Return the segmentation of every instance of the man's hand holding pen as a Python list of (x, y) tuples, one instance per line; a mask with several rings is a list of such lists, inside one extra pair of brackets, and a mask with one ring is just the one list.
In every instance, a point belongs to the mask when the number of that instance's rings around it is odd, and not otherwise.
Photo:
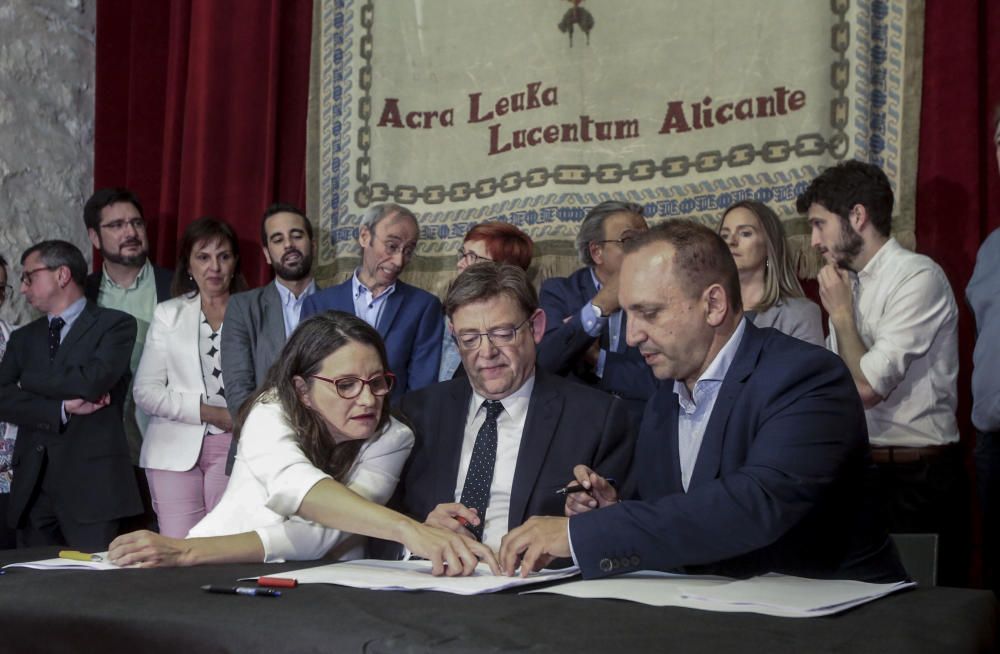
[(605, 478), (584, 465), (576, 465), (573, 471), (575, 482), (560, 490), (566, 497), (564, 512), (569, 517), (595, 509), (605, 507), (619, 502), (614, 479)]

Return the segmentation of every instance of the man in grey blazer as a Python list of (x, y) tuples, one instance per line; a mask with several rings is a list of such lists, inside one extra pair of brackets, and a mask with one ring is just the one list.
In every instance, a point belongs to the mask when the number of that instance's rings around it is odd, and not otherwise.
[[(261, 383), (283, 347), (287, 338), (299, 323), (303, 301), (317, 289), (312, 271), (314, 243), (311, 223), (301, 210), (289, 204), (276, 203), (266, 209), (261, 222), (261, 237), (264, 256), (275, 272), (274, 281), (262, 287), (234, 295), (227, 305), (220, 353), (226, 382), (226, 400), (230, 412), (235, 418), (241, 406)], [(231, 470), (236, 446), (235, 440), (231, 449), (227, 471)]]

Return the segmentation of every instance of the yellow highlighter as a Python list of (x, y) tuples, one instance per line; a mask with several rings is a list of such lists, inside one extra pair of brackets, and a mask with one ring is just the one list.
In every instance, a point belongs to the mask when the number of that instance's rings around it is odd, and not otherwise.
[(72, 550), (61, 550), (58, 555), (58, 558), (81, 561), (92, 562), (99, 562), (103, 561), (103, 557), (97, 554), (90, 554)]

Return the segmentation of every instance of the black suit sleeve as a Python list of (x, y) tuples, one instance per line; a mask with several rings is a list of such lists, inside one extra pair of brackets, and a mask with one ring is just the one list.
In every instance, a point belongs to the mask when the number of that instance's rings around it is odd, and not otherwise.
[(48, 398), (20, 387), (19, 382), (25, 371), (24, 358), (28, 351), (25, 336), (31, 326), (13, 332), (0, 366), (0, 421), (39, 430), (58, 431), (61, 424), (61, 401)]
[(537, 352), (537, 365), (543, 370), (564, 376), (573, 370), (579, 358), (594, 342), (597, 338), (586, 333), (580, 318), (581, 303), (572, 301), (574, 294), (570, 281), (562, 278), (554, 278), (543, 281), (538, 301), (546, 316), (546, 327), (544, 335)]

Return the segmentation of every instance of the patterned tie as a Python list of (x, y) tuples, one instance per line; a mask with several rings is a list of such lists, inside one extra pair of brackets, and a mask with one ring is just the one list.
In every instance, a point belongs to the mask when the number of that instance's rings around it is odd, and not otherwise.
[(473, 449), (467, 474), (459, 502), (469, 508), (476, 508), (481, 522), (477, 527), (469, 527), (477, 540), (482, 540), (486, 512), (489, 502), (491, 484), (494, 472), (498, 437), (497, 418), (504, 409), (500, 401), (487, 400), (483, 404), (487, 410), (486, 420), (480, 428)]
[(60, 345), (61, 340), (60, 335), (65, 322), (61, 317), (55, 317), (50, 321), (49, 326), (48, 341), (49, 347), (50, 361), (54, 360), (55, 357)]

